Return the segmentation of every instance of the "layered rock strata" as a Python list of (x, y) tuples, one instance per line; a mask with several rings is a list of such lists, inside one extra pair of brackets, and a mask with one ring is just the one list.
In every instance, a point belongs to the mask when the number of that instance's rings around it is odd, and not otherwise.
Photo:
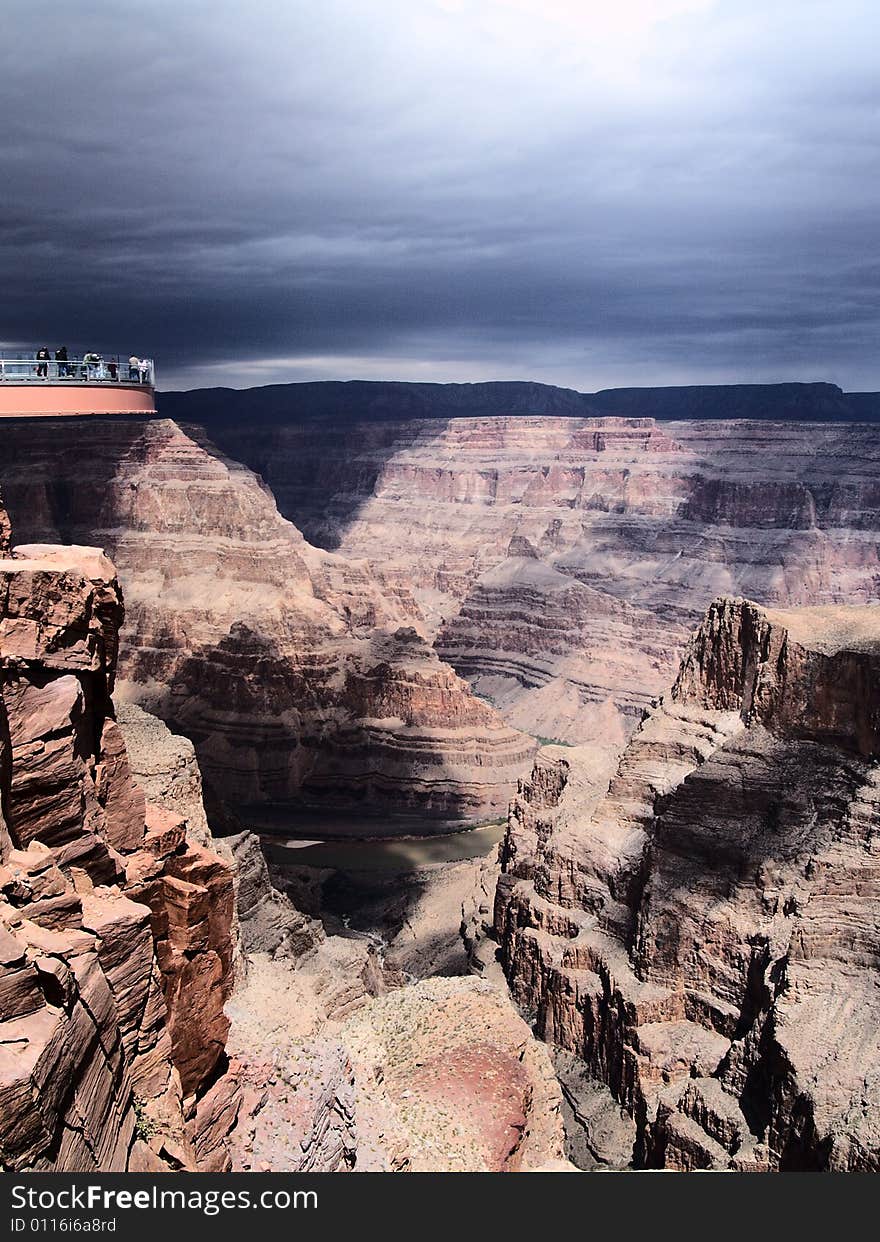
[(232, 866), (235, 894), (234, 935), (238, 951), (237, 976), (247, 968), (247, 954), (255, 952), (282, 953), (296, 957), (319, 943), (323, 934), (319, 923), (298, 911), (287, 897), (273, 887), (257, 835), (242, 829), (225, 808), (218, 808), (219, 827), (233, 830), (217, 837), (209, 825), (205, 807), (203, 780), (191, 741), (170, 731), (162, 721), (133, 704), (122, 704), (117, 710), (117, 718), (123, 733), (133, 777), (152, 802), (186, 819), (188, 839), (217, 851)]
[(723, 421), (656, 422), (644, 417), (472, 417), (405, 421), (265, 420), (256, 415), (245, 422), (212, 427), (226, 451), (263, 473), (283, 511), (313, 542), (380, 563), (385, 580), (413, 591), (440, 654), (499, 708), (507, 721), (533, 734), (577, 744), (605, 737), (615, 714), (624, 735), (634, 728), (643, 710), (672, 681), (687, 636), (713, 598), (720, 593), (743, 594), (770, 605), (863, 603), (880, 595), (880, 430), (871, 424)]
[[(140, 710), (122, 711), (136, 769), (154, 802), (135, 781), (112, 698), (123, 604), (112, 564), (95, 548), (30, 545), (0, 563), (0, 1157), (5, 1167), (27, 1172), (279, 1169), (310, 1171), (435, 1167), (445, 1151), (456, 1168), (516, 1168), (559, 1159), (562, 1149), (559, 1094), (546, 1051), (534, 1041), (504, 993), (461, 981), (441, 999), (411, 989), (386, 997), (402, 980), (367, 938), (330, 937), (270, 888), (257, 840), (246, 832), (215, 844), (207, 831), (198, 765), (189, 746)], [(236, 898), (247, 969), (232, 997)], [(377, 1072), (393, 1032), (386, 1088)], [(484, 1105), (479, 1125), (471, 1118), (473, 1091)], [(433, 1099), (443, 1102), (434, 1119), (423, 1113)], [(483, 1033), (476, 1049), (467, 1042), (476, 1027)]]
[(330, 1038), (275, 1048), (263, 1062), (250, 1057), (242, 1072), (243, 1100), (239, 1124), (231, 1140), (235, 1171), (274, 1172), (344, 1172), (353, 1170), (357, 1165), (359, 1140), (355, 1114), (355, 1077), (346, 1048)]
[(691, 639), (673, 690), (646, 714), (608, 784), (578, 777), (581, 767), (563, 750), (547, 748), (513, 806), (496, 903), (496, 927), (511, 988), (545, 1039), (578, 1056), (636, 1122), (634, 1147), (618, 1157), (647, 1167), (864, 1170), (880, 1168), (880, 974), (880, 877), (876, 828), (880, 788), (880, 607), (765, 610), (740, 598), (717, 600)]
[(189, 838), (201, 845), (210, 845), (213, 839), (206, 813), (202, 778), (194, 748), (188, 739), (172, 733), (163, 722), (132, 703), (115, 704), (115, 715), (124, 739), (129, 765), (133, 778), (148, 800), (185, 819)]
[(69, 1171), (229, 1167), (225, 1138), (237, 1112), (237, 1087), (223, 1056), (228, 1023), (222, 1009), (231, 989), (232, 872), (212, 851), (187, 841), (185, 820), (147, 802), (132, 776), (111, 699), (123, 610), (114, 566), (96, 549), (30, 547), (0, 562), (0, 1117), (0, 1158), (7, 1169)]
[[(529, 766), (534, 743), (510, 727), (441, 660), (419, 632), (418, 609), (401, 581), (383, 585), (381, 569), (314, 549), (278, 512), (269, 492), (249, 470), (224, 456), (198, 432), (189, 435), (169, 421), (105, 420), (63, 426), (31, 420), (8, 424), (0, 480), (20, 538), (101, 544), (115, 560), (125, 592), (127, 606), (119, 697), (136, 701), (193, 739), (205, 779), (231, 802), (304, 802), (317, 807), (361, 806), (370, 811), (410, 811), (424, 820), (482, 819), (503, 811), (520, 773)], [(90, 461), (88, 477), (82, 477), (81, 461)]]
[[(489, 818), (530, 763), (521, 733), (575, 744), (629, 736), (646, 706), (672, 680), (687, 635), (715, 594), (728, 591), (782, 606), (866, 601), (879, 596), (880, 434), (872, 424), (712, 421), (655, 423), (650, 417), (500, 416), (401, 421), (261, 421), (258, 412), (242, 422), (209, 421), (221, 453), (197, 426), (184, 431), (169, 422), (57, 426), (11, 423), (0, 473), (23, 535), (103, 544), (118, 563), (130, 604), (123, 672), (135, 698), (193, 737), (207, 779), (238, 801), (304, 799), (314, 806), (405, 807), (437, 817)], [(484, 716), (448, 666), (466, 678), (483, 699)], [(285, 517), (336, 556), (312, 547), (276, 512), (273, 497)], [(73, 477), (83, 454), (93, 463), (93, 482)], [(457, 721), (450, 733), (436, 725), (438, 704)], [(433, 638), (441, 664), (418, 636)], [(268, 489), (237, 460), (264, 476)]]
[(500, 1171), (544, 1167), (564, 1158), (561, 1094), (547, 1049), (532, 1036), (504, 989), (470, 978), (424, 980), (404, 987), (400, 974), (388, 969), (376, 947), (361, 937), (328, 936), (315, 950), (295, 961), (253, 954), (246, 977), (227, 1007), (233, 1020), (228, 1044), (243, 1081), (243, 1100), (232, 1142), (233, 1168), (242, 1170), (395, 1171), (425, 1170)]

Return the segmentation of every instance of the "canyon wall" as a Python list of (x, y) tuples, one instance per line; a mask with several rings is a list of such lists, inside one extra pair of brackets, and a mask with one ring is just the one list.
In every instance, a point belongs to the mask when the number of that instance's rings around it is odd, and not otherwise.
[(585, 779), (578, 752), (547, 747), (512, 807), (496, 901), (496, 929), (512, 991), (545, 1039), (579, 1057), (635, 1122), (628, 1147), (615, 1153), (618, 1163), (663, 1168), (877, 1170), (880, 1166), (880, 875), (876, 826), (880, 785), (880, 606), (766, 610), (741, 599), (717, 599), (688, 644), (673, 690), (646, 713), (608, 782)]
[[(474, 980), (449, 980), (384, 995), (404, 981), (365, 937), (331, 937), (271, 888), (258, 842), (249, 832), (213, 841), (202, 801), (202, 777), (191, 745), (130, 704), (117, 714), (112, 700), (124, 607), (114, 567), (100, 550), (83, 546), (17, 545), (0, 558), (0, 1163), (21, 1172), (413, 1169), (451, 1167), (473, 1170), (536, 1168), (564, 1160), (561, 1103), (548, 1052), (532, 1035), (505, 993)], [(484, 1105), (474, 1120), (473, 1099)]]
[[(213, 844), (201, 802), (201, 773), (228, 798), (360, 809), (366, 822), (386, 808), (409, 810), (411, 828), (497, 813), (521, 776), (504, 843), (494, 922), (511, 990), (548, 1042), (569, 1053), (599, 1084), (618, 1147), (607, 1162), (669, 1168), (877, 1168), (878, 1158), (876, 779), (880, 439), (870, 427), (524, 416), (347, 425), (228, 425), (211, 433), (159, 420), (9, 423), (0, 470), (20, 544), (10, 556), (9, 522), (0, 507), (0, 905), (2, 916), (0, 1142), (9, 1167), (32, 1168), (433, 1167), (433, 1142), (458, 1134), (457, 1167), (536, 1167), (561, 1155), (560, 1103), (546, 1053), (487, 983), (405, 988), (365, 942), (329, 936), (272, 892), (257, 842), (247, 833)], [(499, 1125), (468, 1129), (475, 1082), (502, 1065), (506, 1084), (486, 1100)], [(188, 732), (196, 750), (186, 752), (129, 699)], [(46, 547), (47, 540), (106, 546), (120, 566), (127, 616), (113, 565), (93, 547)], [(719, 599), (688, 643), (703, 608), (720, 592), (761, 600)], [(476, 1022), (493, 1034), (475, 1050), (469, 1038)], [(243, 992), (228, 1002), (236, 960)], [(406, 1072), (384, 1064), (394, 1045)]]
[(622, 746), (644, 709), (671, 681), (689, 631), (718, 592), (741, 593), (771, 605), (867, 602), (880, 590), (880, 439), (870, 424), (705, 422), (655, 423), (651, 418), (518, 416), (381, 422), (210, 420), (216, 449), (202, 427), (102, 420), (87, 424), (11, 423), (0, 478), (24, 538), (99, 543), (114, 555), (129, 601), (120, 690), (192, 738), (207, 780), (236, 802), (287, 801), (372, 813), (394, 809), (439, 822), (501, 814), (517, 778), (529, 770), (534, 739)]
[(317, 544), (382, 564), (383, 580), (413, 594), (439, 654), (500, 710), (507, 722), (534, 735), (570, 742), (625, 740), (647, 705), (672, 681), (688, 633), (717, 593), (743, 594), (770, 605), (862, 603), (880, 595), (880, 435), (871, 424), (719, 421), (656, 422), (651, 418), (518, 416), (400, 421), (260, 420), (212, 425), (212, 433), (229, 453), (261, 473), (283, 511)]
[(31, 546), (0, 560), (0, 1114), (0, 1157), (5, 1168), (44, 1171), (223, 1169), (230, 1164), (225, 1139), (237, 1111), (238, 1086), (223, 1053), (229, 1023), (222, 1008), (232, 989), (232, 869), (212, 851), (187, 839), (185, 820), (147, 801), (132, 776), (111, 700), (123, 608), (114, 567), (96, 548)]
[(92, 420), (75, 423), (14, 419), (5, 428), (0, 480), (19, 540), (98, 544), (108, 550), (118, 569), (127, 600), (118, 695), (146, 706), (192, 739), (205, 778), (232, 802), (299, 802), (315, 807), (355, 807), (367, 817), (385, 814), (381, 830), (394, 831), (386, 812), (410, 812), (424, 831), (454, 819), (480, 819), (503, 813), (517, 777), (530, 764), (534, 741), (506, 725), (494, 708), (479, 700), (421, 636), (417, 606), (402, 581), (386, 583), (380, 561), (351, 560), (313, 548), (279, 513), (268, 490), (250, 470), (224, 456), (197, 432), (189, 435), (169, 421)]

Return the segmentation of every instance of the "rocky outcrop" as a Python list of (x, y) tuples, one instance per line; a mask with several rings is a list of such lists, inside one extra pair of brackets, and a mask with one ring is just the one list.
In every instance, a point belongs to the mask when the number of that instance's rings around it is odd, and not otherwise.
[[(250, 832), (212, 841), (202, 806), (200, 772), (191, 747), (143, 712), (127, 707), (116, 720), (112, 698), (123, 604), (112, 564), (94, 548), (28, 545), (0, 563), (0, 1149), (4, 1167), (27, 1171), (286, 1169), (304, 1171), (437, 1167), (438, 1153), (458, 1168), (538, 1167), (562, 1157), (560, 1098), (546, 1049), (536, 1043), (503, 992), (458, 979), (439, 995), (412, 988), (387, 996), (403, 979), (368, 938), (330, 936), (271, 888), (258, 841)], [(492, 715), (477, 701), (461, 709), (450, 673), (435, 685), (427, 672), (418, 682), (428, 716), (480, 723)], [(371, 694), (401, 718), (414, 711), (407, 679), (392, 671)], [(244, 963), (232, 997), (236, 899)], [(474, 1120), (473, 1093), (482, 1104)]]
[(149, 801), (186, 820), (188, 837), (198, 844), (208, 846), (213, 840), (206, 813), (203, 784), (193, 745), (189, 740), (170, 731), (164, 723), (135, 704), (122, 702), (115, 706), (116, 719), (122, 732), (132, 776)]
[[(578, 415), (570, 402), (543, 416), (505, 414), (495, 403), (490, 417), (423, 418), (351, 421), (261, 414), (256, 405), (246, 419), (224, 419), (218, 395), (217, 417), (185, 430), (165, 420), (54, 427), (10, 422), (0, 474), (23, 537), (103, 544), (118, 564), (129, 603), (122, 690), (193, 738), (207, 782), (237, 801), (305, 801), (312, 807), (406, 808), (437, 819), (491, 817), (532, 762), (524, 732), (544, 741), (625, 743), (646, 707), (673, 679), (688, 634), (714, 595), (739, 593), (776, 607), (865, 602), (879, 595), (880, 437), (869, 423), (723, 421), (654, 422), (652, 418)], [(83, 455), (93, 464), (90, 481), (75, 476)], [(483, 699), (481, 713), (452, 667)], [(456, 720), (450, 732), (436, 723), (441, 716)]]
[(213, 852), (187, 841), (185, 820), (147, 802), (132, 777), (110, 696), (116, 669), (122, 601), (113, 565), (96, 549), (29, 547), (0, 562), (0, 1110), (0, 1154), (7, 1169), (69, 1171), (227, 1167), (224, 1140), (237, 1112), (237, 1086), (225, 1067), (224, 1046), (228, 1023), (222, 1008), (231, 988), (232, 873)]
[[(502, 416), (390, 421), (290, 418), (262, 421), (257, 410), (249, 419), (211, 428), (227, 451), (264, 474), (282, 511), (313, 541), (353, 559), (367, 557), (380, 566), (384, 581), (412, 591), (442, 657), (498, 707), (507, 722), (534, 735), (575, 744), (603, 740), (611, 728), (624, 740), (652, 700), (671, 683), (689, 633), (715, 595), (741, 594), (773, 606), (862, 603), (880, 595), (880, 434), (875, 426), (860, 423), (723, 421), (724, 390), (703, 390), (704, 408), (714, 399), (713, 420), (657, 423), (646, 417)], [(634, 390), (626, 413), (640, 414)]]
[(355, 1115), (355, 1082), (352, 1064), (344, 1047), (328, 1038), (291, 1046), (276, 1047), (268, 1061), (249, 1060), (243, 1072), (243, 1098), (240, 1121), (232, 1140), (233, 1160), (235, 1171), (276, 1172), (344, 1172), (355, 1168), (358, 1151), (358, 1136)]
[[(533, 741), (510, 727), (438, 658), (419, 632), (418, 609), (404, 584), (384, 579), (370, 564), (315, 550), (279, 512), (259, 478), (215, 449), (199, 431), (189, 435), (169, 421), (86, 420), (61, 427), (34, 420), (11, 421), (5, 429), (0, 478), (20, 539), (101, 544), (115, 560), (126, 594), (126, 619), (120, 676), (120, 699), (135, 701), (193, 739), (204, 778), (231, 802), (304, 802), (315, 807), (361, 807), (373, 812), (409, 810), (428, 820), (482, 819), (503, 811), (518, 776), (530, 764)], [(91, 463), (84, 479), (79, 462)]]
[(247, 969), (247, 954), (255, 952), (279, 953), (296, 957), (318, 944), (323, 935), (320, 923), (297, 910), (288, 898), (273, 887), (257, 835), (243, 830), (224, 807), (217, 807), (218, 828), (233, 830), (220, 837), (213, 835), (205, 809), (203, 782), (193, 745), (188, 739), (172, 733), (162, 721), (133, 704), (122, 704), (117, 710), (117, 720), (122, 730), (133, 777), (152, 802), (187, 820), (187, 838), (220, 854), (232, 868), (235, 888), (234, 937), (238, 949), (237, 975)]
[(228, 1007), (232, 1020), (228, 1050), (239, 1066), (244, 1089), (239, 1124), (231, 1140), (234, 1169), (339, 1171), (490, 1170), (544, 1167), (563, 1158), (561, 1095), (547, 1049), (534, 1039), (505, 990), (471, 978), (430, 979), (402, 987), (403, 978), (383, 963), (381, 950), (364, 938), (329, 935), (315, 950), (295, 961), (254, 953), (243, 986), (238, 987)]
[(546, 751), (514, 803), (496, 902), (496, 927), (513, 994), (535, 1017), (543, 1038), (578, 1056), (636, 1122), (635, 1142), (625, 1157), (647, 1167), (858, 1170), (880, 1168), (879, 942), (876, 818), (880, 793), (878, 685), (880, 674), (880, 607), (766, 610), (741, 599), (716, 600), (688, 645), (673, 691), (647, 712), (608, 784), (578, 778), (577, 752)]
[(216, 848), (233, 864), (236, 880), (236, 900), (242, 949), (247, 954), (258, 952), (297, 958), (317, 946), (324, 937), (320, 922), (299, 911), (287, 896), (273, 886), (258, 836), (251, 832), (243, 832), (217, 841)]
[(373, 1001), (350, 1017), (339, 1032), (354, 1065), (360, 1156), (358, 1168), (399, 1167), (414, 1171), (522, 1171), (541, 1168), (563, 1159), (564, 1139), (561, 1116), (561, 1093), (546, 1049), (536, 1041), (503, 992), (478, 979), (434, 978)]

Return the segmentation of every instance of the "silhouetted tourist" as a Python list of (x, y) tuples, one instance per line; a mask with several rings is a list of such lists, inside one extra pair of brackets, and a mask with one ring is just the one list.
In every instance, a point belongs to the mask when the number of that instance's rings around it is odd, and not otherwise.
[(110, 380), (115, 382), (118, 378), (118, 363), (114, 360), (107, 362), (107, 369)]
[(47, 347), (42, 347), (37, 352), (35, 356), (38, 364), (36, 370), (37, 377), (48, 378), (48, 362), (50, 358), (50, 354)]
[(71, 375), (71, 369), (68, 364), (68, 351), (66, 346), (62, 346), (55, 350), (55, 360), (57, 364), (57, 371), (59, 378)]

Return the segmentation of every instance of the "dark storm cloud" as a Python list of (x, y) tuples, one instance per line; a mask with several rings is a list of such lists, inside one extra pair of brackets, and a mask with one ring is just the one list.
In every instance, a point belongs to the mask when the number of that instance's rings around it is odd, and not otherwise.
[(1, 273), (0, 340), (146, 350), (158, 356), (166, 383), (245, 383), (316, 377), (537, 378), (589, 388), (615, 383), (829, 377), (851, 388), (880, 387), (878, 217), (877, 7), (872, 1), (620, 0), (612, 6), (581, 0), (329, 0), (318, 3), (23, 3), (6, 1), (0, 50)]

